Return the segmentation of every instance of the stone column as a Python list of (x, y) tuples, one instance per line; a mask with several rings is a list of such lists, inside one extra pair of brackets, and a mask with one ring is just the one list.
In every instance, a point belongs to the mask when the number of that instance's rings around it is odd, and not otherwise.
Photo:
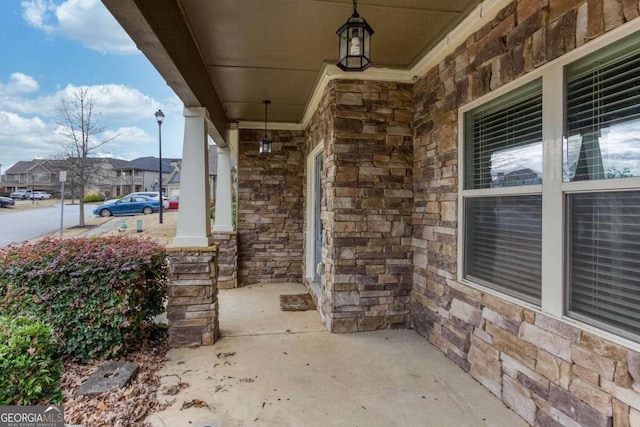
[(238, 287), (237, 275), (238, 259), (238, 239), (237, 232), (233, 231), (231, 232), (214, 232), (213, 235), (215, 241), (219, 246), (218, 269), (218, 289), (228, 289)]
[(184, 108), (185, 125), (181, 174), (181, 188), (180, 201), (183, 209), (179, 209), (176, 234), (173, 243), (175, 247), (205, 247), (211, 245), (213, 241), (211, 234), (211, 223), (209, 209), (210, 203), (208, 173), (208, 153), (207, 112), (205, 108), (198, 107)]
[(232, 197), (230, 155), (230, 149), (227, 147), (225, 148), (217, 147), (217, 169), (216, 192), (216, 201), (215, 206), (216, 208), (214, 230), (216, 232), (229, 232), (234, 231), (232, 212)]
[(167, 249), (169, 258), (169, 278), (167, 316), (169, 321), (169, 346), (174, 347), (184, 347), (206, 345), (211, 345), (218, 339), (219, 333), (218, 310), (218, 290), (217, 283), (218, 267), (217, 263), (218, 251), (218, 245), (206, 247), (171, 247)]

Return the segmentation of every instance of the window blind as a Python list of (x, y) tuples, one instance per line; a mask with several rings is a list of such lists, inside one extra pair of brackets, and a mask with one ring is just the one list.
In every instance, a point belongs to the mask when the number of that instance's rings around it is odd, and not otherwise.
[(541, 290), (541, 231), (542, 197), (538, 195), (514, 196), (471, 198), (465, 200), (466, 225), (465, 242), (465, 277), (479, 283), (533, 303), (540, 304)]
[(584, 320), (588, 322), (592, 320), (629, 333), (640, 335), (640, 190), (602, 193), (584, 193), (568, 195), (568, 213), (570, 224), (570, 235), (568, 241), (568, 254), (570, 258), (569, 282), (569, 309), (571, 313), (585, 316)]
[[(542, 88), (540, 80), (500, 98), (495, 101), (469, 112), (465, 117), (466, 132), (465, 139), (465, 158), (466, 162), (465, 189), (480, 189), (485, 188), (524, 185), (521, 179), (509, 179), (509, 175), (517, 176), (526, 172), (530, 175), (535, 169), (541, 170), (542, 149), (538, 150), (538, 159), (525, 158), (517, 152), (518, 148), (534, 145), (541, 146), (542, 136)], [(534, 185), (541, 182), (529, 182)]]
[(637, 47), (613, 58), (587, 58), (566, 69), (566, 106), (565, 181), (573, 181), (628, 177), (636, 172), (629, 169), (629, 156), (640, 162), (640, 141), (636, 138), (637, 130), (640, 125), (640, 51)]

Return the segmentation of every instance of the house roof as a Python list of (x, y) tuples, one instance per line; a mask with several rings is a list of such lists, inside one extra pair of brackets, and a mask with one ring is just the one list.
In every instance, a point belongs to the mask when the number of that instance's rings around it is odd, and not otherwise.
[(179, 170), (172, 174), (167, 183), (180, 183), (181, 176), (181, 172)]
[(11, 167), (4, 172), (6, 174), (13, 174), (26, 173), (33, 165), (33, 160), (31, 161), (19, 161), (16, 163)]
[(129, 168), (130, 166), (131, 161), (119, 159), (111, 158), (105, 158), (104, 160), (108, 161), (112, 166), (115, 169), (122, 169)]
[[(157, 171), (159, 167), (159, 159), (155, 157), (150, 156), (148, 157), (143, 157), (135, 159), (129, 162), (128, 168), (139, 170), (152, 171)], [(162, 173), (171, 173), (174, 168), (174, 164), (180, 161), (180, 159), (170, 158), (162, 158)]]
[[(136, 159), (131, 161), (120, 159), (91, 157), (86, 159), (88, 164), (94, 164), (104, 162), (111, 164), (114, 169), (132, 169), (154, 171), (158, 171), (158, 158), (149, 156)], [(52, 172), (64, 168), (65, 160), (49, 159), (36, 159), (28, 161), (19, 161), (10, 168), (3, 172), (6, 174), (18, 174), (29, 173), (34, 167), (42, 165), (49, 165)], [(162, 167), (163, 165), (163, 173), (170, 173), (174, 170), (174, 165), (181, 161), (180, 159), (170, 158), (163, 158)]]

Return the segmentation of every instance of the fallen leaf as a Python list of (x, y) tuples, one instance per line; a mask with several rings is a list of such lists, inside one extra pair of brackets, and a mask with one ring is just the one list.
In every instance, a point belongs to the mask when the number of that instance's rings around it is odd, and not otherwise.
[(222, 352), (220, 353), (216, 353), (217, 358), (225, 358), (233, 356), (237, 353), (235, 352), (230, 352), (226, 353)]
[(206, 407), (210, 409), (209, 405), (205, 402), (199, 399), (194, 399), (190, 401), (184, 401), (181, 410), (183, 409), (187, 409), (193, 407), (199, 408), (204, 407)]

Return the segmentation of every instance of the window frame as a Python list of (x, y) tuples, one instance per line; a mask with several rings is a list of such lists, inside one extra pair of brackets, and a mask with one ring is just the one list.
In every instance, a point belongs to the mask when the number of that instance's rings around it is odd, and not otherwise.
[[(640, 177), (591, 181), (563, 182), (563, 141), (565, 129), (565, 67), (600, 49), (605, 49), (602, 55), (610, 55), (606, 51), (607, 47), (635, 33), (635, 41), (640, 43), (640, 20), (633, 20), (518, 78), (458, 108), (458, 247), (457, 280), (471, 287), (496, 296), (504, 300), (559, 319), (607, 339), (634, 349), (640, 349), (640, 335), (629, 339), (627, 334), (615, 333), (615, 328), (602, 326), (596, 321), (585, 322), (577, 316), (568, 317), (568, 286), (565, 266), (569, 262), (566, 242), (568, 225), (565, 198), (572, 193), (632, 190), (640, 190)], [(542, 196), (542, 269), (541, 302), (539, 306), (467, 279), (464, 275), (465, 259), (465, 199), (471, 197), (525, 194), (534, 194), (539, 191)], [(465, 190), (465, 147), (466, 113), (532, 82), (537, 79), (542, 79), (543, 164), (542, 185), (474, 190)]]
[[(465, 223), (466, 213), (465, 208), (467, 200), (471, 199), (492, 198), (526, 196), (542, 196), (543, 184), (520, 185), (499, 187), (481, 188), (474, 188), (466, 189), (466, 176), (467, 172), (474, 174), (473, 165), (467, 165), (465, 161), (468, 157), (467, 149), (473, 150), (475, 144), (466, 144), (465, 137), (471, 129), (472, 122), (467, 122), (466, 116), (479, 108), (483, 108), (503, 97), (511, 96), (515, 92), (527, 94), (539, 91), (533, 86), (539, 86), (542, 90), (542, 79), (534, 78), (529, 81), (523, 82), (513, 89), (498, 93), (489, 100), (478, 104), (474, 103), (471, 108), (465, 108), (461, 115), (462, 131), (460, 138), (462, 145), (459, 157), (461, 160), (459, 168), (461, 172), (460, 183), (461, 198), (460, 200), (461, 210), (459, 223)], [(513, 297), (520, 300), (529, 302), (535, 306), (539, 306), (533, 299), (525, 296), (518, 296), (519, 292), (515, 289), (508, 289), (496, 283), (491, 285), (481, 283), (485, 281), (477, 277), (476, 280), (464, 278), (465, 280)], [(462, 262), (459, 266), (460, 274), (463, 278), (467, 267), (467, 260), (465, 256), (467, 235), (466, 225), (461, 234), (462, 243), (460, 247)], [(489, 106), (489, 110), (496, 110), (495, 106)], [(544, 137), (542, 143), (544, 149)], [(544, 184), (544, 172), (542, 181)]]

